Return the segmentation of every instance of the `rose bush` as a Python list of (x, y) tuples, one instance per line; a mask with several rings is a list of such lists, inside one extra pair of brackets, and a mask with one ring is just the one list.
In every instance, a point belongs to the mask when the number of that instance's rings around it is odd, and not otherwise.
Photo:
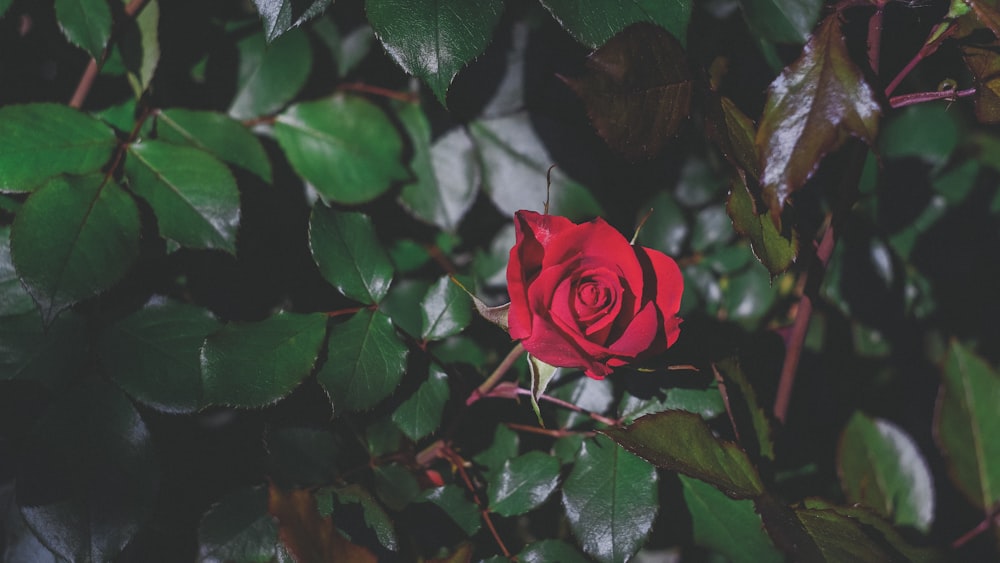
[(567, 218), (522, 210), (515, 214), (516, 242), (511, 250), (507, 273), (508, 289), (511, 301), (508, 320), (511, 337), (522, 342), (525, 349), (539, 360), (555, 366), (583, 369), (588, 376), (600, 380), (617, 367), (664, 351), (678, 339), (681, 319), (677, 317), (683, 289), (683, 278), (674, 260), (658, 251), (631, 244), (602, 218), (576, 225)]

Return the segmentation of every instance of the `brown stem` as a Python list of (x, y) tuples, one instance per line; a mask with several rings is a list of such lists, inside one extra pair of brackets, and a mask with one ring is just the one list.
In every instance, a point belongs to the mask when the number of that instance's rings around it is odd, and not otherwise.
[(889, 102), (892, 109), (925, 102), (945, 99), (943, 100), (955, 101), (961, 98), (974, 95), (977, 91), (975, 87), (963, 90), (946, 90), (916, 93), (897, 96), (890, 98)]
[(511, 554), (496, 529), (491, 519), (488, 507), (481, 499), (477, 489), (465, 469), (465, 460), (456, 452), (446, 445), (444, 445), (441, 450), (442, 455), (447, 458), (456, 469), (467, 489), (472, 495), (474, 502), (480, 510), (480, 514), (484, 522), (487, 526), (505, 557), (510, 558)]
[[(81, 108), (92, 87), (95, 80), (99, 73), (99, 64), (97, 60), (92, 58), (89, 62), (76, 87), (68, 105), (73, 108), (77, 109)], [(126, 6), (124, 10), (126, 15), (131, 18), (135, 16), (144, 6), (147, 0), (131, 0)], [(106, 54), (106, 50), (104, 55), (102, 55), (102, 61)]]
[[(931, 32), (927, 41), (916, 54), (904, 67), (896, 76), (885, 89), (885, 94), (888, 98), (918, 63), (935, 52), (943, 41), (946, 38), (953, 34), (957, 29), (954, 21), (948, 21), (950, 22), (938, 24)], [(945, 26), (942, 30), (941, 26)]]
[(467, 406), (472, 404), (488, 394), (489, 392), (499, 381), (513, 365), (516, 360), (525, 352), (523, 345), (519, 342), (508, 354), (504, 359), (484, 382), (477, 387), (469, 396), (466, 401)]
[[(808, 292), (804, 292), (799, 303), (786, 348), (786, 353), (780, 377), (774, 409), (775, 418), (784, 424), (786, 418), (795, 377), (797, 372), (803, 346), (813, 308), (811, 299)], [(834, 230), (832, 222), (827, 228), (816, 252), (816, 257), (823, 268), (827, 266), (835, 244)], [(801, 275), (808, 276), (808, 270)]]

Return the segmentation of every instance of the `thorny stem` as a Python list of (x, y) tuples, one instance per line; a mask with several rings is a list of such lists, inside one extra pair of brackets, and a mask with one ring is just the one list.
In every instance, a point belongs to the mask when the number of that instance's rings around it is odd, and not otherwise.
[[(68, 104), (71, 107), (77, 109), (81, 108), (88, 95), (99, 72), (99, 62), (95, 59), (91, 58)], [(131, 0), (124, 9), (126, 16), (133, 17), (143, 8), (147, 0)]]
[(513, 365), (516, 360), (525, 352), (523, 345), (519, 342), (508, 354), (503, 360), (484, 382), (477, 387), (469, 396), (466, 401), (467, 406), (472, 404), (488, 394), (489, 392), (499, 381)]
[(895, 96), (890, 98), (889, 103), (892, 108), (897, 108), (924, 102), (944, 99), (951, 101), (955, 101), (961, 98), (971, 96), (975, 94), (977, 90), (973, 87), (965, 90), (947, 90), (924, 92)]
[[(588, 416), (595, 421), (601, 422), (610, 426), (616, 426), (621, 422), (584, 409), (578, 406), (558, 398), (543, 394), (538, 396), (538, 399), (543, 400)], [(531, 395), (531, 391), (527, 389), (517, 388), (516, 392), (520, 395)]]
[(466, 487), (472, 495), (473, 499), (480, 511), (480, 515), (490, 531), (504, 556), (509, 559), (511, 554), (496, 529), (491, 519), (488, 507), (481, 499), (477, 488), (472, 481), (465, 469), (465, 460), (456, 452), (446, 445), (444, 445), (439, 452), (455, 467)]
[[(933, 29), (928, 37), (928, 39), (917, 53), (903, 68), (890, 83), (885, 90), (885, 94), (888, 98), (918, 63), (935, 52), (943, 41), (945, 39), (954, 33), (958, 29), (953, 20), (948, 22), (940, 24)], [(941, 29), (942, 24), (945, 28)]]
[(953, 541), (951, 546), (954, 550), (960, 548), (976, 537), (990, 529), (991, 525), (1000, 524), (1000, 507), (997, 507), (982, 521), (975, 527)]

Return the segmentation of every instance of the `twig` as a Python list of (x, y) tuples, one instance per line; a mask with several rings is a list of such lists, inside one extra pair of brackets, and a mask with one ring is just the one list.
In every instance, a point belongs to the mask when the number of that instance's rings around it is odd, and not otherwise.
[[(940, 24), (933, 29), (925, 43), (917, 53), (903, 68), (890, 83), (885, 90), (885, 94), (888, 98), (918, 63), (935, 52), (938, 48), (944, 39), (953, 34), (958, 29), (953, 20), (946, 23)], [(946, 27), (941, 28), (942, 25)]]
[(513, 365), (516, 360), (525, 352), (523, 345), (519, 341), (518, 344), (514, 347), (497, 367), (484, 382), (477, 387), (469, 396), (466, 401), (467, 406), (472, 404), (488, 394), (489, 392)]
[(474, 502), (480, 510), (480, 514), (484, 522), (487, 526), (505, 557), (510, 558), (511, 554), (500, 536), (493, 523), (489, 512), (487, 503), (484, 503), (478, 492), (478, 488), (473, 483), (465, 469), (465, 461), (460, 455), (445, 444), (440, 450), (442, 455), (455, 467), (467, 489), (472, 495)]
[(352, 91), (371, 94), (408, 103), (414, 103), (419, 101), (419, 96), (413, 93), (396, 91), (381, 87), (359, 82), (352, 82), (339, 85), (339, 90)]
[(881, 52), (881, 37), (883, 26), (885, 1), (880, 0), (876, 2), (876, 11), (869, 20), (867, 42), (869, 67), (876, 76), (879, 74), (879, 68)]
[[(92, 87), (95, 80), (99, 73), (99, 64), (96, 59), (91, 58), (75, 89), (73, 94), (68, 104), (70, 107), (78, 109), (81, 108)], [(147, 0), (131, 0), (124, 9), (126, 16), (133, 17), (143, 8)], [(106, 55), (106, 49), (104, 54), (102, 60)]]
[(889, 99), (889, 103), (892, 108), (897, 108), (924, 102), (946, 99), (945, 100), (955, 101), (961, 98), (974, 95), (977, 91), (975, 87), (963, 90), (947, 90), (924, 92), (895, 96)]
[(982, 521), (975, 527), (953, 541), (951, 546), (954, 550), (960, 548), (979, 535), (989, 530), (992, 524), (1000, 524), (1000, 505)]
[(592, 436), (597, 433), (588, 431), (576, 431), (563, 428), (557, 429), (551, 429), (514, 423), (504, 423), (507, 427), (513, 430), (547, 436), (553, 438), (559, 438), (573, 435)]
[[(558, 398), (543, 394), (538, 396), (538, 399), (543, 400), (588, 416), (595, 421), (601, 422), (610, 426), (616, 426), (620, 424), (620, 421), (614, 420), (599, 414), (589, 411), (578, 406)], [(516, 390), (518, 395), (531, 395), (531, 390), (527, 389), (519, 388)]]

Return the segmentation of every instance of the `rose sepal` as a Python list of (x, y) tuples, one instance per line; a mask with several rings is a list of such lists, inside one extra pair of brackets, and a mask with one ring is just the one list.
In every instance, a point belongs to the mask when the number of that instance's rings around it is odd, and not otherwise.
[(489, 306), (470, 291), (457, 279), (451, 275), (450, 280), (463, 290), (466, 294), (470, 296), (477, 311), (483, 318), (492, 323), (509, 332), (508, 314), (510, 307), (510, 302), (497, 306)]
[(538, 399), (545, 391), (551, 381), (561, 372), (561, 368), (549, 364), (540, 360), (529, 353), (527, 356), (531, 380), (531, 404), (540, 425), (544, 426), (538, 403)]

